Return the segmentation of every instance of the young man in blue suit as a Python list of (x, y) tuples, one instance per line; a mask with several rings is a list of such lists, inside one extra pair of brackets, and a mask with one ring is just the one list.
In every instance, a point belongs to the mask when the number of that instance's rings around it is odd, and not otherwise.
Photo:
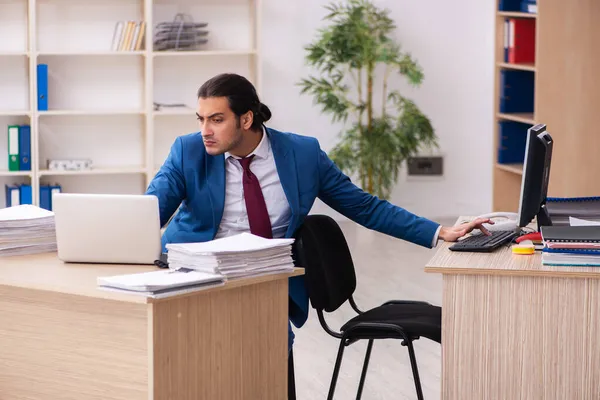
[[(149, 186), (147, 193), (158, 196), (161, 225), (166, 224), (179, 207), (178, 212), (169, 224), (163, 236), (163, 244), (178, 242), (202, 242), (247, 231), (266, 237), (292, 237), (317, 198), (350, 219), (365, 227), (430, 248), (436, 245), (437, 240), (454, 241), (477, 227), (485, 231), (481, 224), (490, 220), (479, 219), (459, 226), (447, 227), (418, 216), (365, 192), (356, 186), (336, 166), (321, 149), (315, 138), (274, 130), (263, 125), (272, 116), (269, 108), (261, 103), (253, 85), (243, 77), (235, 74), (221, 74), (205, 82), (198, 91), (197, 117), (200, 125), (200, 132), (177, 137), (166, 160)], [(295, 277), (290, 280), (290, 322), (300, 328), (308, 317), (308, 300), (303, 277)], [(290, 349), (294, 338), (290, 325)]]

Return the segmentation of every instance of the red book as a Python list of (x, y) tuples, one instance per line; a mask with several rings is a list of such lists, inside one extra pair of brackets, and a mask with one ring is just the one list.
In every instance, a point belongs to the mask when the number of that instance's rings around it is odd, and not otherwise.
[(536, 20), (529, 18), (512, 18), (509, 20), (510, 34), (509, 33), (510, 41), (508, 55), (508, 63), (535, 63), (535, 49), (536, 27)]

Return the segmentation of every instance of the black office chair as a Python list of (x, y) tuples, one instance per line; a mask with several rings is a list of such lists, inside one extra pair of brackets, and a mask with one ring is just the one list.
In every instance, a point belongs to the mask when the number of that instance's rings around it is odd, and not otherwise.
[[(341, 339), (327, 399), (332, 400), (345, 347), (363, 339), (368, 340), (367, 348), (356, 399), (361, 397), (374, 339), (402, 339), (401, 344), (407, 346), (418, 399), (423, 399), (422, 391), (414, 349), (412, 342), (422, 337), (441, 343), (441, 308), (422, 301), (394, 300), (364, 312), (359, 309), (352, 296), (356, 288), (356, 278), (354, 266), (348, 246), (342, 231), (332, 218), (322, 215), (309, 215), (295, 234), (293, 252), (296, 265), (305, 268), (305, 278), (311, 305), (317, 312), (319, 320), (324, 330), (333, 337)], [(333, 331), (327, 324), (324, 317), (324, 311), (330, 313), (337, 309), (347, 301), (358, 315), (345, 323), (338, 332)]]

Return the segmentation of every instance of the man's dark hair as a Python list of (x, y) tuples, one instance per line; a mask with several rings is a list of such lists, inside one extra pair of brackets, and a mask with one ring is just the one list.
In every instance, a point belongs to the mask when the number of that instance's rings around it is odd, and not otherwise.
[(245, 77), (231, 73), (224, 73), (213, 77), (204, 83), (199, 89), (197, 94), (198, 98), (221, 97), (227, 97), (231, 109), (238, 118), (243, 114), (249, 111), (253, 111), (253, 122), (251, 129), (256, 130), (260, 128), (262, 124), (271, 118), (271, 112), (269, 108), (260, 101), (255, 88)]

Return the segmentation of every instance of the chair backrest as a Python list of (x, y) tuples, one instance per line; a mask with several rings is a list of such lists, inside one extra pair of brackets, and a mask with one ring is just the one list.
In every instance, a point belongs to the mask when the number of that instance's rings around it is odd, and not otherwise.
[(356, 289), (356, 277), (351, 254), (344, 236), (338, 224), (331, 217), (323, 215), (308, 215), (304, 220), (300, 228), (296, 231), (293, 249), (294, 258), (297, 266), (305, 268), (305, 280), (310, 300), (313, 308), (330, 312), (334, 311), (350, 298)]

